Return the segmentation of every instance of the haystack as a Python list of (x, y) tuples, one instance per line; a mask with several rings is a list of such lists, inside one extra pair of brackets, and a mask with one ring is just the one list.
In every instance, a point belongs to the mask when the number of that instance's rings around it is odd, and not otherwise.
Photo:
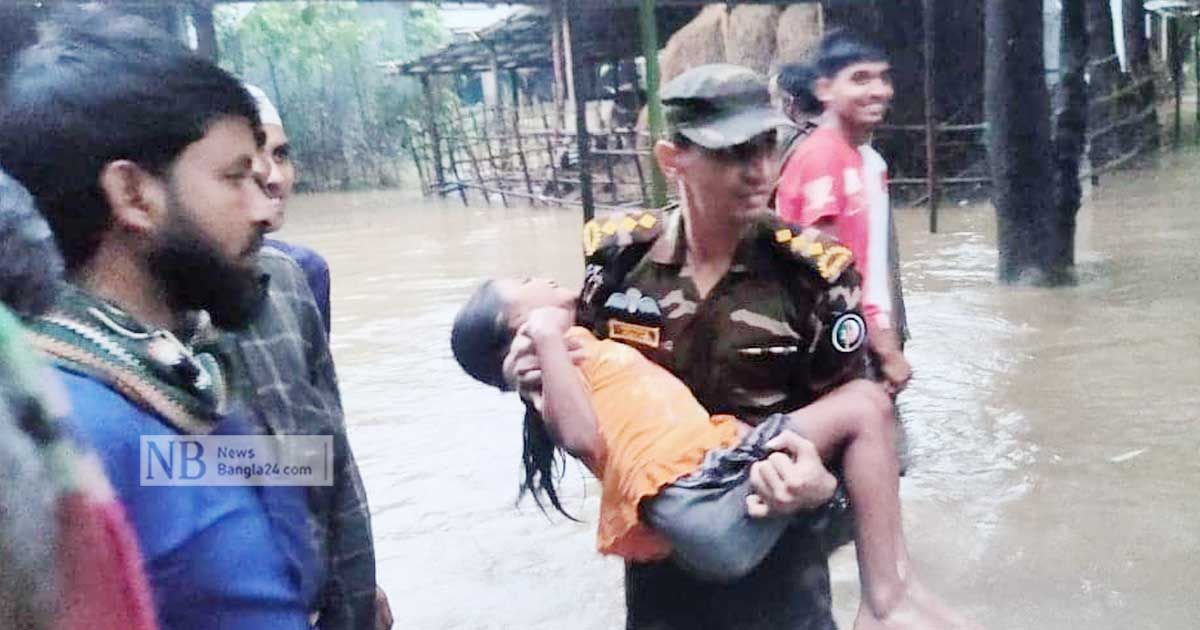
[(820, 4), (802, 4), (787, 7), (779, 17), (777, 32), (775, 61), (770, 71), (774, 72), (780, 65), (802, 61), (808, 58), (822, 36), (824, 29), (822, 10)]
[(666, 83), (690, 68), (704, 64), (725, 62), (727, 58), (725, 40), (728, 19), (725, 4), (713, 4), (705, 7), (697, 17), (672, 35), (660, 53), (661, 82)]
[(783, 10), (779, 7), (758, 5), (739, 5), (729, 12), (725, 32), (726, 62), (748, 67), (764, 75), (770, 70), (776, 51), (777, 23)]

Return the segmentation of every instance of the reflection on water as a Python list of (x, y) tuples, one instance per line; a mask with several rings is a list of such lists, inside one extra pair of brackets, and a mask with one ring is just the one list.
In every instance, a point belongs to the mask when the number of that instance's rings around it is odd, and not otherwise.
[[(918, 569), (929, 584), (994, 629), (1200, 628), (1200, 606), (1191, 597), (1200, 578), (1198, 509), (1200, 389), (1200, 273), (1197, 156), (1164, 157), (1158, 169), (1109, 177), (1088, 201), (1079, 232), (1080, 287), (1060, 290), (996, 288), (993, 224), (987, 207), (944, 209), (941, 235), (928, 235), (921, 211), (900, 212), (905, 279), (914, 338), (908, 348), (917, 375), (900, 402), (913, 442), (914, 465), (903, 485), (906, 528)], [(617, 628), (624, 623), (620, 564), (592, 551), (598, 488), (576, 464), (566, 472), (566, 505), (586, 523), (545, 518), (530, 502), (514, 507), (522, 414), (518, 402), (469, 381), (454, 364), (448, 348), (448, 326), (458, 306), (482, 276), (541, 275), (575, 286), (580, 281), (579, 215), (572, 210), (481, 208), (427, 202), (404, 192), (306, 196), (293, 202), (287, 236), (326, 254), (333, 270), (333, 343), (355, 447), (373, 506), (381, 582), (391, 597), (399, 628)], [(858, 592), (852, 553), (843, 551), (834, 558), (835, 602), (841, 623), (848, 628)]]

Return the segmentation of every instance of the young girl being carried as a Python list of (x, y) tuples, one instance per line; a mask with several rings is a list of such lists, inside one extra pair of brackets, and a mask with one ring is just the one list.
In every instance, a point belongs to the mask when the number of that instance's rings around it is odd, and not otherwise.
[[(730, 416), (709, 416), (684, 383), (628, 346), (611, 340), (599, 340), (586, 329), (574, 326), (575, 295), (547, 280), (487, 280), (457, 315), (451, 336), (455, 358), (473, 378), (503, 390), (512, 389), (503, 376), (502, 361), (515, 341), (532, 344), (542, 367), (542, 391), (527, 403), (523, 491), (542, 493), (562, 512), (554, 484), (554, 447), (560, 447), (583, 462), (602, 484), (597, 544), (600, 552), (638, 562), (670, 557), (696, 575), (716, 581), (730, 581), (749, 573), (768, 553), (792, 520), (786, 517), (753, 518), (766, 510), (751, 489), (750, 478), (756, 462), (785, 455), (777, 450), (814, 447), (825, 462), (840, 461), (857, 524), (855, 539), (863, 591), (856, 630), (976, 628), (922, 587), (911, 573), (901, 530), (891, 401), (880, 386), (863, 379), (849, 382), (795, 413), (775, 415), (753, 428)], [(770, 467), (761, 467), (753, 474), (769, 474)]]

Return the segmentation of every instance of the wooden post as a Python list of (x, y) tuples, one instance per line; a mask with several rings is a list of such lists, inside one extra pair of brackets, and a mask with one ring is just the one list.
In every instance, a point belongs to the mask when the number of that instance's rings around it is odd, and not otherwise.
[[(659, 92), (660, 71), (658, 60), (658, 37), (655, 13), (655, 0), (641, 0), (639, 7), (640, 11), (641, 33), (642, 46), (646, 69), (648, 120), (650, 135), (650, 146), (662, 138), (664, 126), (663, 114)], [(667, 186), (665, 178), (652, 156), (649, 161), (651, 170), (651, 201), (654, 207), (664, 207), (667, 202)]]
[[(557, 133), (552, 135), (548, 133), (544, 135), (551, 176), (551, 184), (553, 188), (553, 193), (557, 199), (562, 193), (559, 182), (558, 173), (558, 166), (554, 148), (558, 139)], [(544, 108), (541, 111), (541, 116), (543, 123), (547, 130), (551, 129), (547, 115)], [(562, 205), (560, 200), (559, 206)]]
[(938, 233), (938, 190), (936, 158), (937, 129), (935, 79), (934, 73), (936, 24), (934, 0), (924, 0), (923, 7), (924, 53), (924, 90), (926, 159), (927, 191), (929, 210), (929, 233)]
[[(484, 123), (482, 131), (473, 111), (469, 112), (473, 128), (477, 136), (481, 136), (484, 144), (492, 174), (498, 177), (501, 171), (492, 148), (490, 136), (487, 130), (486, 111), (488, 110), (485, 103), (481, 107), (484, 117)], [(501, 202), (504, 207), (508, 207), (507, 199), (502, 182), (499, 186)]]
[[(610, 189), (610, 202), (615, 205), (619, 202), (618, 188), (618, 184), (615, 171), (613, 165), (613, 156), (605, 152), (604, 158), (606, 173), (609, 181)], [(609, 141), (610, 151), (612, 146), (616, 144), (617, 134), (609, 132)]]
[(581, 199), (583, 210), (583, 219), (585, 223), (593, 218), (595, 213), (595, 205), (592, 186), (590, 147), (590, 139), (587, 126), (586, 97), (582, 82), (582, 58), (573, 49), (573, 21), (578, 18), (575, 9), (577, 0), (563, 0), (564, 17), (563, 22), (563, 38), (575, 108), (575, 117)]
[(424, 171), (422, 161), (416, 147), (415, 140), (415, 135), (409, 126), (405, 123), (405, 128), (408, 132), (405, 142), (412, 158), (416, 169), (423, 196), (429, 196), (430, 192), (429, 184)]
[(455, 137), (452, 128), (450, 134), (446, 139), (446, 145), (448, 160), (450, 168), (454, 175), (457, 188), (464, 206), (469, 206), (463, 179), (458, 169), (458, 160), (454, 148)]
[(519, 80), (517, 75), (516, 70), (510, 70), (510, 78), (512, 97), (512, 122), (518, 157), (521, 167), (527, 191), (531, 198), (534, 193), (522, 140), (520, 128), (521, 127), (520, 118)]
[[(479, 164), (474, 151), (471, 146), (472, 140), (467, 137), (467, 131), (464, 118), (462, 114), (460, 105), (457, 98), (452, 101), (458, 130), (459, 136), (463, 141), (462, 145), (467, 155), (477, 182), (481, 185), (485, 184)], [(490, 205), (491, 201), (486, 192), (483, 192), (484, 199)]]
[(434, 173), (435, 188), (439, 196), (444, 196), (445, 188), (445, 178), (440, 147), (440, 136), (437, 126), (434, 102), (430, 78), (428, 74), (419, 75), (423, 90), (423, 94), (426, 105), (426, 114), (427, 126), (430, 136), (430, 143)]
[(1181, 106), (1183, 87), (1183, 53), (1181, 46), (1183, 39), (1180, 18), (1172, 16), (1169, 20), (1169, 61), (1174, 93), (1173, 143), (1176, 148), (1181, 144), (1182, 136), (1182, 113)]
[(550, 0), (550, 11), (549, 18), (551, 34), (551, 44), (554, 80), (555, 131), (560, 131), (565, 125), (565, 105), (568, 88), (565, 77), (565, 69), (562, 26), (563, 22), (562, 0)]

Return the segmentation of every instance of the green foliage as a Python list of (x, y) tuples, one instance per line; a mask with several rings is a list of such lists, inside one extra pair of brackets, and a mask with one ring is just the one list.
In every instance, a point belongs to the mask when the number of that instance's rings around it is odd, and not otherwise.
[(292, 145), (300, 175), (298, 184), (302, 189), (321, 190), (397, 185), (400, 175), (401, 153), (405, 130), (401, 119), (419, 117), (422, 107), (420, 89), (413, 81), (385, 75), (378, 64), (382, 61), (411, 59), (443, 45), (449, 38), (436, 7), (346, 2), (260, 3), (247, 10), (243, 5), (218, 5), (216, 16), (221, 62), (231, 72), (263, 88), (278, 107)]

